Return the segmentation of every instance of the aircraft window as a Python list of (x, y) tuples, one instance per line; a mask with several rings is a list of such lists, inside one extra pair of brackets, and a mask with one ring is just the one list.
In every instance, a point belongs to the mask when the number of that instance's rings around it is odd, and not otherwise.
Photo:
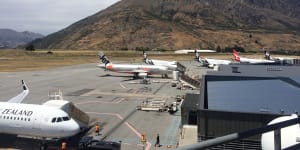
[(62, 120), (62, 118), (58, 117), (56, 122), (61, 122)]
[(67, 121), (71, 119), (68, 117), (63, 117), (63, 119), (62, 117), (63, 121)]
[(13, 118), (11, 115), (10, 119), (12, 120)]
[(19, 118), (18, 116), (17, 120), (21, 119)]
[(28, 119), (24, 118), (24, 122), (25, 121)]
[(4, 116), (3, 118), (5, 119), (7, 117)]
[(23, 121), (23, 118), (20, 119)]
[(14, 117), (14, 120), (16, 120), (16, 117)]
[(30, 118), (28, 118), (28, 121), (30, 121)]
[(51, 122), (54, 123), (56, 120), (56, 118), (53, 118)]

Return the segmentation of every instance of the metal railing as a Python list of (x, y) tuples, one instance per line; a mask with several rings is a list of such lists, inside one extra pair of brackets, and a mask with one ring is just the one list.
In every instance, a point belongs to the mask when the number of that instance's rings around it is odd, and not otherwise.
[[(289, 126), (299, 123), (300, 123), (300, 118), (296, 118), (294, 119), (293, 119), (265, 126), (258, 128), (253, 129), (246, 131), (237, 133), (233, 133), (228, 135), (223, 136), (208, 140), (198, 143), (190, 145), (183, 146), (178, 148), (177, 150), (194, 150), (205, 149), (209, 148), (223, 144), (228, 143), (232, 141), (238, 140), (250, 137), (256, 135), (271, 131), (274, 131), (274, 146), (275, 150), (280, 150), (281, 148), (281, 133), (280, 129)], [(300, 148), (300, 144), (297, 144), (287, 148), (285, 149), (287, 150)]]

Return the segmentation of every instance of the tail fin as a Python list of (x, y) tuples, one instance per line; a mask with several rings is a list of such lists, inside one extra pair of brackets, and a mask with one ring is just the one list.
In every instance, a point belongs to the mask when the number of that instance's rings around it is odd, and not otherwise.
[(103, 52), (99, 52), (99, 58), (102, 62), (103, 64), (104, 62), (105, 66), (109, 63), (110, 63), (110, 62), (108, 58)]
[(199, 52), (195, 50), (194, 52), (195, 54), (195, 58), (194, 59), (195, 61), (199, 61), (200, 55), (199, 57)]
[(201, 59), (199, 52), (195, 50), (195, 56), (194, 60), (198, 62), (204, 66), (208, 65), (207, 61), (204, 59), (205, 60)]
[(265, 55), (266, 56), (264, 56), (266, 60), (271, 60), (271, 56), (269, 52), (268, 51), (264, 51)]
[(147, 58), (147, 55), (145, 51), (143, 51), (144, 60), (148, 59)]
[(200, 56), (199, 52), (195, 50), (195, 56), (194, 60), (203, 64), (204, 63)]
[(145, 51), (143, 51), (144, 58), (144, 62), (147, 64), (152, 65), (154, 65), (153, 61), (150, 59), (148, 57)]
[(237, 51), (234, 49), (233, 48), (233, 52), (234, 60), (240, 62), (240, 56), (239, 56)]

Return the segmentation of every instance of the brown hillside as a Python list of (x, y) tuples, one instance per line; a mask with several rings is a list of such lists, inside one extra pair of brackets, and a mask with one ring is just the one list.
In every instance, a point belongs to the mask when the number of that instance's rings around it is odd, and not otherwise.
[(122, 0), (112, 6), (89, 17), (79, 21), (68, 27), (56, 33), (50, 35), (40, 40), (35, 41), (34, 45), (38, 48), (81, 49), (134, 49), (137, 47), (147, 47), (151, 49), (164, 49), (171, 50), (191, 48), (203, 48), (216, 49), (218, 45), (222, 48), (235, 46), (235, 45), (243, 47), (247, 50), (256, 50), (264, 47), (277, 50), (281, 49), (290, 50), (296, 50), (300, 49), (300, 38), (299, 34), (300, 28), (300, 1), (296, 0), (191, 0)]

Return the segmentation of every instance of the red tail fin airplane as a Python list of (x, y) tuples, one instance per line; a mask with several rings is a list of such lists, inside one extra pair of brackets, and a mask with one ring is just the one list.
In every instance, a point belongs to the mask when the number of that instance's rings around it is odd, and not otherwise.
[(276, 63), (276, 61), (272, 60), (257, 59), (253, 59), (242, 57), (239, 56), (237, 51), (234, 49), (233, 48), (233, 52), (234, 60), (241, 63), (252, 64), (269, 64)]

